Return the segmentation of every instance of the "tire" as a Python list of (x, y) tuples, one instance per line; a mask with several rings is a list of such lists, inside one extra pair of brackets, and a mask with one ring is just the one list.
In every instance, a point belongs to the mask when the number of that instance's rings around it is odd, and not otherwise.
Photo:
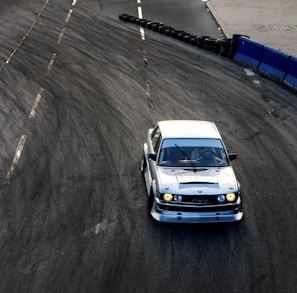
[(152, 26), (152, 30), (157, 32), (159, 27), (163, 24), (161, 23), (153, 23)]
[(214, 51), (214, 46), (216, 39), (214, 38), (206, 38), (204, 41), (204, 46), (205, 50), (212, 51)]
[(189, 35), (185, 35), (183, 39), (184, 42), (187, 43), (191, 43), (191, 40), (195, 38), (197, 38), (197, 36), (190, 34)]
[(205, 39), (210, 38), (212, 37), (210, 36), (200, 36), (199, 38), (198, 36), (197, 43), (198, 48), (204, 48), (205, 44), (204, 43)]
[(122, 20), (124, 20), (122, 19), (126, 17), (129, 15), (125, 13), (123, 14), (119, 14), (119, 19)]
[(231, 43), (232, 39), (230, 38), (226, 38), (228, 39), (222, 39), (221, 42), (221, 46), (220, 55), (226, 57), (228, 57), (230, 51), (231, 45)]
[(178, 34), (183, 32), (185, 31), (179, 30), (173, 30), (171, 34), (172, 39), (173, 38), (177, 38)]
[(166, 29), (164, 33), (166, 36), (171, 36), (173, 31), (174, 31), (174, 27), (173, 29)]
[(136, 19), (136, 17), (132, 16), (131, 15), (129, 22), (131, 23), (135, 23)]
[(173, 27), (165, 25), (161, 25), (160, 27), (159, 25), (158, 31), (159, 33), (164, 34), (165, 34), (165, 31), (169, 29), (171, 29), (172, 31)]
[(220, 53), (221, 47), (221, 40), (219, 39), (215, 41), (214, 46), (214, 52), (218, 54)]
[(141, 19), (140, 24), (141, 27), (146, 27), (148, 22), (150, 22), (150, 20), (146, 19)]
[(125, 22), (130, 22), (130, 20), (131, 16), (127, 14), (125, 14), (121, 16), (121, 20), (123, 20)]
[(193, 46), (197, 46), (198, 37), (197, 36), (190, 39), (190, 44)]
[[(147, 195), (148, 199), (147, 206), (149, 213), (151, 212), (153, 206), (154, 200), (154, 196), (153, 191), (151, 186), (150, 188), (150, 192), (148, 196)], [(144, 157), (144, 154), (143, 157), (141, 165), (141, 170), (143, 179), (145, 184), (146, 184), (144, 175), (147, 167), (146, 161)]]
[(150, 193), (148, 197), (148, 207), (147, 205), (149, 213), (151, 212), (153, 206), (154, 200), (154, 195), (151, 187), (150, 192)]

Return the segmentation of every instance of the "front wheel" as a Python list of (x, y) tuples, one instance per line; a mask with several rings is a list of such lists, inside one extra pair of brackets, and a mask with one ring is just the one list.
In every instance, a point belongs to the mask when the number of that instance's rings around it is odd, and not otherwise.
[(153, 206), (154, 200), (154, 194), (152, 190), (152, 187), (150, 190), (150, 193), (148, 197), (148, 211), (151, 212)]

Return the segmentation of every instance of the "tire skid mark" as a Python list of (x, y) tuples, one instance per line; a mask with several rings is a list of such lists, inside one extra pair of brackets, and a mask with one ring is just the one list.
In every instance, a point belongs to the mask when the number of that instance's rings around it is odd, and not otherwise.
[[(23, 134), (21, 137), (18, 145), (11, 165), (6, 175), (5, 182), (9, 184), (13, 177), (20, 158), (25, 144), (27, 139), (27, 135)], [(42, 8), (36, 17), (30, 28), (14, 50), (13, 51), (5, 62), (5, 64), (9, 64), (11, 60), (14, 56), (19, 48), (21, 47), (23, 43), (28, 37), (37, 23), (38, 20), (50, 0), (46, 0)], [(30, 119), (35, 118), (37, 109), (40, 103), (43, 94), (45, 89), (42, 87), (40, 87), (35, 99), (34, 103), (29, 116)], [(46, 76), (48, 76), (54, 64), (55, 59), (57, 54), (53, 53), (47, 68)], [(58, 37), (57, 44), (61, 44), (66, 28), (64, 27), (61, 31)], [(65, 22), (69, 23), (73, 11), (74, 10), (70, 9), (65, 19)], [(78, 0), (73, 0), (71, 6), (75, 6)], [(4, 67), (4, 63), (0, 68), (0, 74)]]
[[(11, 54), (5, 62), (7, 64), (9, 64), (11, 60), (17, 51), (21, 46), (26, 39), (30, 34), (37, 22), (42, 13), (49, 2), (51, 0), (46, 0), (42, 8), (36, 17), (33, 23), (26, 34), (25, 35)], [(4, 63), (0, 68), (0, 72), (1, 72), (4, 66)]]
[(87, 230), (81, 235), (84, 237), (90, 237), (95, 236), (101, 233), (101, 232), (105, 230), (110, 226), (114, 225), (116, 223), (114, 222), (109, 223), (108, 220), (105, 220), (97, 224), (88, 230)]

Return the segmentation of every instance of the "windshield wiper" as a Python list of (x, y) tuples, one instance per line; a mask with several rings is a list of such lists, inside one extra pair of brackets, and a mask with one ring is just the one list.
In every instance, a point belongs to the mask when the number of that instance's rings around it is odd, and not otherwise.
[(179, 150), (185, 157), (186, 160), (188, 157), (187, 153), (183, 150), (184, 149), (176, 144), (175, 145)]
[(182, 147), (181, 147), (176, 144), (175, 145), (181, 153), (185, 156), (185, 160), (189, 160), (193, 169), (190, 170), (194, 170), (195, 173), (198, 169), (196, 169), (196, 166), (192, 159), (188, 158), (188, 155), (187, 154)]

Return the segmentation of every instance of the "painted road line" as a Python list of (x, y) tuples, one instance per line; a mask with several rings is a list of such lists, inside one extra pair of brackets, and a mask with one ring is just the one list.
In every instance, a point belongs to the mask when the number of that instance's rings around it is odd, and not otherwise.
[(75, 6), (77, 2), (77, 0), (73, 0), (72, 5), (73, 6)]
[(47, 72), (46, 74), (48, 75), (50, 72), (52, 68), (56, 57), (56, 53), (53, 53), (50, 61), (48, 65)]
[(36, 111), (39, 105), (42, 95), (44, 91), (44, 88), (40, 88), (35, 100), (34, 104), (30, 113), (29, 118), (35, 118), (36, 114)]
[[(145, 40), (145, 35), (144, 28), (140, 26), (140, 34), (141, 40)], [(142, 12), (142, 8), (140, 7), (138, 7), (138, 18), (141, 19), (143, 18)], [(141, 1), (137, 2), (140, 3), (140, 2)]]
[(15, 170), (16, 168), (25, 144), (27, 137), (26, 135), (22, 135), (16, 150), (14, 158), (10, 168), (7, 174), (6, 179), (6, 180), (10, 181), (12, 178), (15, 172)]
[(70, 9), (65, 20), (65, 22), (69, 22), (71, 16), (73, 11), (71, 10)]
[(60, 44), (61, 43), (65, 33), (66, 28), (63, 28), (59, 35), (58, 39), (57, 44)]
[(138, 7), (138, 18), (142, 19), (142, 8), (140, 7)]
[(244, 69), (245, 72), (247, 76), (253, 76), (256, 74), (250, 69)]
[[(5, 63), (8, 64), (9, 64), (11, 60), (15, 54), (17, 50), (18, 50), (25, 40), (29, 35), (33, 29), (42, 13), (49, 1), (50, 0), (46, 0), (46, 1), (43, 6), (41, 10), (38, 14), (36, 18), (26, 34), (22, 39), (17, 46), (13, 51), (8, 58)], [(3, 64), (2, 67), (1, 66), (0, 71), (3, 69)]]

